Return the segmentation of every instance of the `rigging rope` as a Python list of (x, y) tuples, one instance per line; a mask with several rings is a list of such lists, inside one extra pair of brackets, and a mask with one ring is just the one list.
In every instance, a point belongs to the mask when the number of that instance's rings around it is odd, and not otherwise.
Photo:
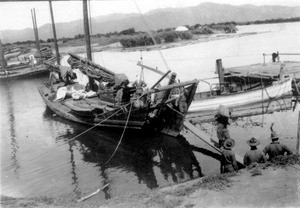
[[(158, 45), (152, 33), (151, 32), (150, 28), (145, 19), (143, 15), (142, 14), (142, 13), (135, 0), (133, 0), (137, 9), (138, 10), (143, 21), (146, 26), (147, 31), (149, 34), (152, 40), (155, 45)], [(168, 72), (170, 69), (170, 68), (167, 63), (161, 51), (159, 49), (158, 51), (160, 55), (167, 70)]]
[[(270, 95), (267, 90), (267, 88), (264, 88), (265, 91), (267, 95), (270, 100), (275, 99), (277, 97), (278, 97), (280, 90), (282, 90), (282, 86), (277, 92), (277, 93), (274, 97), (270, 96)], [(285, 81), (283, 92), (287, 90), (286, 89), (288, 81)]]

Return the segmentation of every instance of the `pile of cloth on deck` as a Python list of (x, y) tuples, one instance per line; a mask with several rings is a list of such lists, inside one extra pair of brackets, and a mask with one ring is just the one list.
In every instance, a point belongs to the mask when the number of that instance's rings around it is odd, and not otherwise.
[(70, 84), (66, 86), (60, 87), (57, 91), (55, 101), (58, 100), (63, 100), (67, 97), (66, 96), (72, 97), (75, 100), (79, 100), (83, 98), (89, 97), (93, 97), (97, 95), (97, 93), (93, 91), (86, 91), (86, 85), (88, 84), (89, 80), (87, 76), (82, 73), (79, 69), (74, 69), (73, 72), (74, 73), (76, 74), (76, 79), (73, 80), (74, 84)]

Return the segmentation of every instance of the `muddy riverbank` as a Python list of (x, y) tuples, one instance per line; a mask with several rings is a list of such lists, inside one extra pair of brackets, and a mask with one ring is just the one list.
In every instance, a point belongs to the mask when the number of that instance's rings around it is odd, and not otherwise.
[(231, 174), (216, 175), (200, 178), (180, 184), (159, 189), (118, 197), (108, 200), (104, 203), (97, 202), (97, 194), (84, 202), (69, 201), (58, 198), (43, 197), (35, 198), (13, 198), (1, 196), (1, 202), (2, 206), (7, 208), (18, 207), (41, 207), (48, 208), (57, 207), (55, 208), (66, 207), (74, 208), (81, 207), (102, 207), (111, 208), (136, 207), (140, 208), (145, 207), (155, 207), (159, 208), (172, 207), (180, 207), (184, 208), (199, 207), (300, 207), (300, 165), (299, 156), (294, 155), (289, 157), (283, 157), (275, 163), (270, 163), (255, 165)]

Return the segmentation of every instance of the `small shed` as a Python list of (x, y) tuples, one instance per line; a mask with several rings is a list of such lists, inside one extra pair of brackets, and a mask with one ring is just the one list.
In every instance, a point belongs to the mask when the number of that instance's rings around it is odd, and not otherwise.
[(179, 26), (174, 30), (177, 31), (188, 31), (188, 28), (184, 26)]

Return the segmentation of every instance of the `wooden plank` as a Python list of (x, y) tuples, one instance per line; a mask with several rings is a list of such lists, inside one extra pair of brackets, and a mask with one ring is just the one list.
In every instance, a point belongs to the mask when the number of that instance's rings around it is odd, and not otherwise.
[[(210, 135), (209, 135), (195, 127), (194, 125), (189, 122), (190, 121), (185, 120), (184, 122), (184, 126), (189, 130), (195, 135), (209, 145), (213, 148), (220, 153), (223, 152), (220, 149), (214, 146), (214, 143), (218, 143), (217, 141), (210, 137)], [(239, 164), (240, 165), (244, 166), (243, 163), (243, 158), (235, 153), (236, 159)]]
[(296, 150), (296, 154), (299, 155), (300, 140), (300, 112), (299, 110), (298, 119), (298, 126), (297, 139)]
[[(137, 64), (137, 65), (147, 69), (154, 72), (159, 74), (163, 76), (164, 74), (165, 76), (165, 72), (163, 72), (159, 70), (157, 69), (159, 68), (154, 68), (147, 66), (143, 64), (139, 61)], [(166, 75), (168, 76), (166, 77), (170, 79), (172, 77), (170, 75)]]

